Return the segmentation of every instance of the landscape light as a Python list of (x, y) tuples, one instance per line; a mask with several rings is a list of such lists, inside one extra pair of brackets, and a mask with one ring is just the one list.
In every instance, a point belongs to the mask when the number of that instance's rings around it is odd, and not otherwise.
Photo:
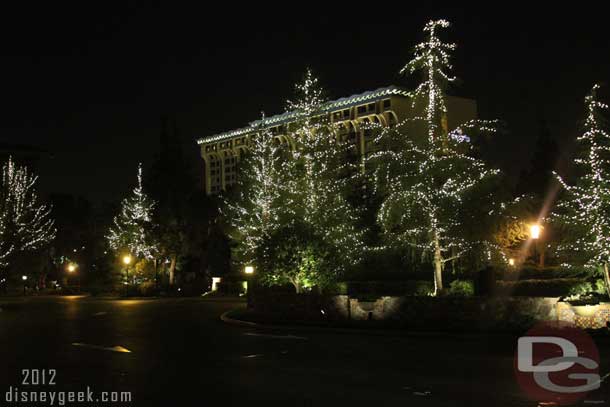
[(129, 265), (131, 263), (132, 259), (130, 255), (125, 255), (122, 260), (124, 264)]
[(245, 274), (253, 274), (254, 272), (254, 267), (252, 266), (245, 266), (244, 270)]

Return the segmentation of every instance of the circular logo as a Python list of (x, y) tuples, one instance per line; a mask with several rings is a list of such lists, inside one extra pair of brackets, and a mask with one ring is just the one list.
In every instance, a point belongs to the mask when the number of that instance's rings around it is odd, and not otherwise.
[(515, 355), (514, 366), (516, 377), (520, 386), (530, 399), (539, 402), (546, 402), (561, 405), (572, 405), (581, 400), (591, 391), (599, 388), (601, 384), (599, 373), (599, 353), (594, 341), (586, 332), (566, 322), (558, 321), (539, 324), (530, 329), (525, 335), (519, 338)]

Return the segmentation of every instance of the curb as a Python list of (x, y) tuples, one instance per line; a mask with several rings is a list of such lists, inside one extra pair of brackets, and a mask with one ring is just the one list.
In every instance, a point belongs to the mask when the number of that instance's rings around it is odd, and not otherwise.
[(459, 337), (464, 338), (469, 337), (496, 336), (513, 337), (518, 334), (514, 332), (460, 332), (426, 331), (408, 331), (396, 329), (392, 330), (384, 329), (373, 329), (349, 328), (313, 326), (291, 325), (276, 325), (264, 324), (232, 318), (228, 315), (238, 310), (235, 309), (224, 312), (220, 317), (221, 321), (231, 325), (254, 329), (295, 331), (324, 333), (331, 334), (351, 334), (375, 336), (396, 337), (418, 336), (421, 337), (438, 337), (442, 336), (449, 337)]

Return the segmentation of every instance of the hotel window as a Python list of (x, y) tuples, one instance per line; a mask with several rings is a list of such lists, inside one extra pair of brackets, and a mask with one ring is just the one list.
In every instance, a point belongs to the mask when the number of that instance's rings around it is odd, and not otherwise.
[(364, 113), (366, 113), (366, 106), (364, 105), (360, 106), (358, 106), (357, 111), (359, 114)]
[(386, 110), (390, 109), (391, 105), (391, 100), (389, 99), (385, 99), (383, 102), (383, 106), (384, 110)]
[(350, 111), (351, 110), (347, 109), (343, 111), (343, 117), (345, 118), (349, 118), (350, 116)]
[(375, 111), (375, 103), (370, 103), (372, 104), (368, 104), (368, 111), (371, 112)]

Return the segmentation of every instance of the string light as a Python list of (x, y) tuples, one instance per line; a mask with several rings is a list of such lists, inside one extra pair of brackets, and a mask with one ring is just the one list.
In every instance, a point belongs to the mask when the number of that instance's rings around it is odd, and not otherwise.
[(123, 200), (120, 213), (114, 219), (113, 226), (110, 228), (109, 233), (106, 237), (110, 247), (116, 252), (128, 251), (136, 256), (151, 260), (158, 254), (158, 246), (152, 234), (152, 230), (154, 226), (152, 220), (152, 214), (155, 204), (155, 202), (145, 194), (142, 184), (142, 166), (140, 163), (138, 167), (137, 185), (134, 189), (132, 195)]
[(575, 161), (581, 175), (573, 185), (568, 184), (561, 176), (555, 173), (556, 177), (566, 192), (566, 196), (558, 202), (557, 207), (551, 218), (569, 228), (574, 239), (563, 243), (558, 246), (559, 252), (570, 253), (576, 258), (581, 258), (585, 267), (594, 270), (603, 265), (607, 279), (607, 265), (610, 261), (610, 202), (610, 135), (602, 128), (603, 118), (603, 112), (609, 109), (607, 105), (597, 100), (597, 91), (600, 85), (595, 85), (585, 100), (587, 115), (584, 125), (584, 131), (577, 139), (580, 148), (580, 152)]
[[(380, 147), (368, 159), (373, 169), (373, 184), (383, 199), (378, 215), (378, 221), (394, 244), (412, 246), (431, 256), (434, 270), (435, 294), (443, 288), (442, 271), (446, 263), (458, 259), (473, 248), (482, 246), (489, 260), (494, 246), (489, 242), (470, 241), (463, 237), (463, 226), (459, 219), (465, 196), (475, 188), (498, 174), (497, 170), (487, 168), (483, 162), (475, 158), (471, 138), (465, 134), (472, 132), (494, 132), (493, 122), (473, 120), (465, 123), (446, 135), (442, 123), (447, 112), (444, 100), (444, 88), (456, 79), (448, 74), (451, 69), (451, 52), (456, 48), (455, 44), (443, 43), (438, 36), (439, 28), (447, 28), (450, 24), (445, 19), (428, 22), (424, 28), (427, 40), (415, 46), (415, 56), (400, 72), (411, 74), (421, 72), (425, 79), (413, 93), (413, 108), (418, 108), (417, 101), (425, 102), (424, 116), (408, 118), (392, 128), (380, 129), (374, 143)], [(425, 126), (427, 137), (421, 137), (421, 123)]]
[[(269, 250), (265, 246), (265, 239), (284, 226), (302, 223), (328, 246), (334, 248), (341, 257), (338, 268), (333, 271), (335, 275), (341, 273), (346, 265), (359, 259), (362, 252), (361, 233), (355, 226), (358, 216), (344, 198), (344, 191), (349, 179), (340, 175), (349, 173), (349, 165), (344, 162), (346, 146), (338, 142), (337, 128), (329, 120), (324, 108), (326, 102), (317, 78), (308, 70), (302, 83), (296, 84), (296, 98), (287, 102), (287, 108), (291, 113), (293, 120), (282, 145), (268, 129), (260, 128), (250, 142), (250, 151), (242, 166), (243, 172), (240, 176), (240, 190), (238, 199), (225, 199), (229, 217), (238, 233), (244, 261), (254, 263), (257, 254), (265, 260)], [(323, 279), (330, 280), (331, 276), (319, 273), (321, 259), (316, 258), (313, 264), (301, 264), (297, 269), (276, 271), (281, 274), (269, 274), (268, 270), (261, 270), (262, 278), (269, 283), (278, 284), (288, 281), (297, 287), (307, 287), (321, 283)], [(308, 248), (302, 248), (302, 262), (313, 252)], [(258, 122), (261, 127), (268, 121), (264, 117)]]
[(38, 250), (54, 240), (56, 233), (54, 222), (50, 217), (51, 208), (40, 203), (35, 187), (37, 176), (32, 175), (25, 166), (17, 165), (11, 157), (2, 168), (2, 184), (0, 188), (0, 265), (8, 266), (8, 258), (12, 253)]

